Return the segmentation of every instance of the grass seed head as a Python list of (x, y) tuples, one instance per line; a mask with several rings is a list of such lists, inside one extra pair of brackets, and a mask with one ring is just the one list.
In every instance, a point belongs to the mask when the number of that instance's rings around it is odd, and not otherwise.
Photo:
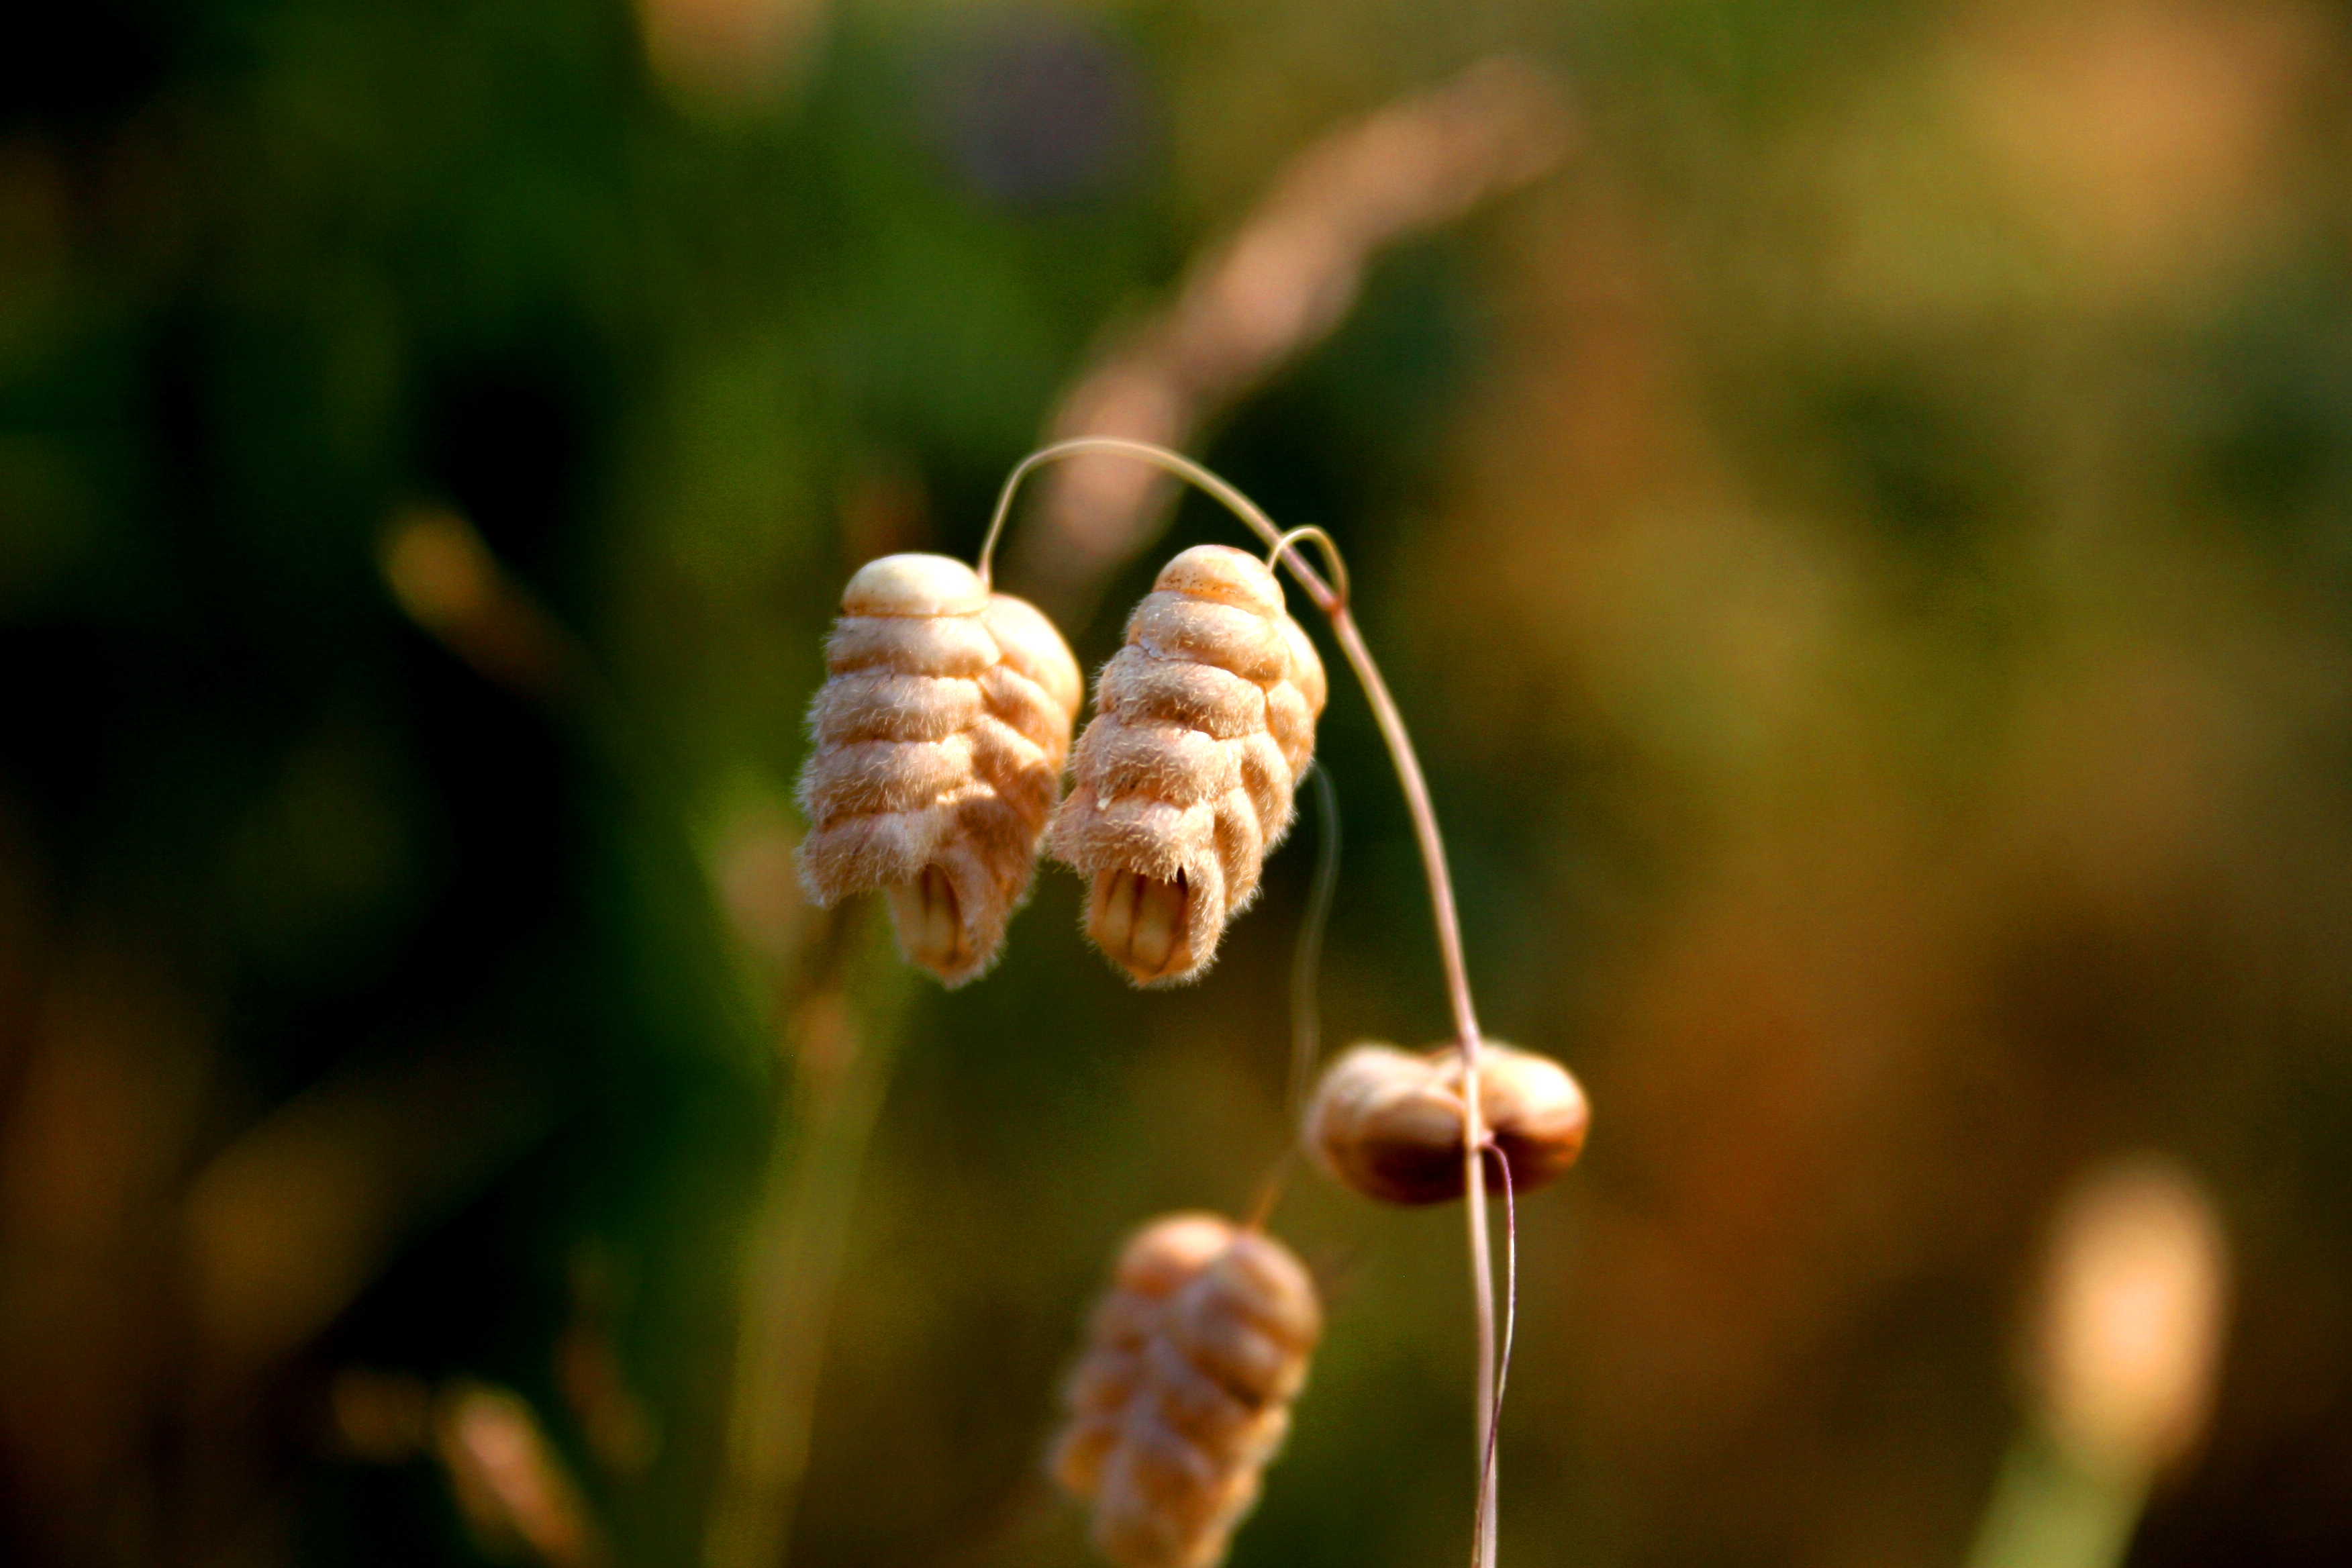
[(1126, 646), (1105, 666), (1096, 686), (1097, 713), (1077, 744), (1072, 791), (1055, 817), (1049, 852), (1095, 879), (1087, 914), (1088, 936), (1140, 984), (1173, 983), (1196, 977), (1211, 963), (1226, 923), (1255, 897), (1265, 857), (1290, 828), (1297, 782), (1312, 760), (1315, 724), (1328, 695), (1325, 673), (1312, 645), (1286, 610), (1281, 584), (1259, 557), (1230, 547), (1205, 544), (1184, 551), (1167, 565), (1128, 623)]
[(1043, 834), (1055, 807), (1083, 683), (1076, 662), (1053, 624), (1024, 600), (989, 590), (969, 565), (946, 556), (908, 552), (871, 561), (852, 577), (826, 650), (828, 678), (811, 705), (814, 746), (800, 782), (800, 799), (812, 827), (800, 850), (803, 882), (821, 907), (861, 891), (887, 889), (902, 952), (953, 986), (978, 976), (998, 956), (1009, 916), (1028, 893)]
[(1321, 1325), (1320, 1306), (1307, 1271), (1282, 1243), (1211, 1215), (1188, 1212), (1154, 1221), (1129, 1241), (1092, 1320), (1087, 1351), (1063, 1392), (1068, 1420), (1055, 1442), (1051, 1465), (1057, 1481), (1073, 1495), (1093, 1500), (1095, 1544), (1118, 1568), (1209, 1568), (1223, 1558), (1234, 1529), (1258, 1495), (1260, 1475), (1287, 1433), (1289, 1405), (1300, 1389)]
[(2180, 1460), (2193, 1448), (2210, 1418), (2228, 1324), (2231, 1270), (2227, 1236), (2213, 1200), (2188, 1171), (2168, 1160), (2143, 1155), (2100, 1169), (2078, 1184), (2060, 1207), (2030, 1350), (2029, 1368), (2043, 1426), (2075, 1464), (2133, 1485)]
[[(1462, 1053), (1451, 1045), (1418, 1056), (1376, 1042), (1350, 1047), (1323, 1076), (1306, 1114), (1305, 1139), (1319, 1164), (1343, 1184), (1370, 1197), (1399, 1205), (1424, 1205), (1457, 1198), (1465, 1187)], [(1481, 1118), (1507, 1166), (1515, 1191), (1525, 1193), (1566, 1171), (1580, 1155), (1589, 1125), (1589, 1108), (1580, 1086), (1562, 1066), (1545, 1057), (1489, 1040), (1482, 1043), (1479, 1071)]]

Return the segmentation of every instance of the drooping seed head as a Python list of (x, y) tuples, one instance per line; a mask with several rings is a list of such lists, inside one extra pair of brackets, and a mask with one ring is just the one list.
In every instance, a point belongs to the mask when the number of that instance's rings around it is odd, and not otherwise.
[[(1418, 1056), (1376, 1042), (1350, 1047), (1326, 1071), (1307, 1109), (1303, 1136), (1318, 1163), (1336, 1178), (1367, 1196), (1402, 1205), (1449, 1201), (1464, 1193), (1466, 1116), (1462, 1054), (1451, 1045)], [(1481, 1121), (1507, 1164), (1515, 1192), (1526, 1192), (1552, 1179), (1572, 1166), (1581, 1151), (1590, 1121), (1588, 1102), (1571, 1074), (1549, 1058), (1489, 1040), (1482, 1043), (1479, 1077)]]
[(1055, 805), (1083, 683), (1075, 661), (1049, 620), (1022, 599), (990, 592), (969, 565), (946, 556), (908, 552), (870, 561), (850, 579), (826, 651), (829, 678), (812, 703), (810, 721), (816, 743), (803, 773), (799, 794), (812, 827), (800, 850), (803, 883), (821, 907), (863, 890), (887, 889), (902, 953), (954, 985), (982, 973), (1000, 952), (1006, 922), (1031, 886), (1040, 839)]
[(1198, 975), (1212, 961), (1225, 924), (1255, 897), (1265, 856), (1289, 830), (1297, 783), (1312, 760), (1315, 723), (1327, 698), (1326, 676), (1312, 644), (1286, 611), (1280, 584), (1258, 557), (1229, 547), (1203, 544), (1171, 560), (1129, 620), (1126, 646), (1106, 665), (1096, 684), (1097, 714), (1077, 743), (1072, 792), (1055, 816), (1049, 852), (1093, 879), (1086, 925), (1091, 940), (1141, 984), (1176, 983)]
[(1279, 1447), (1321, 1325), (1319, 1304), (1307, 1272), (1279, 1241), (1207, 1214), (1181, 1214), (1153, 1223), (1129, 1243), (1090, 1325), (1088, 1347), (1063, 1392), (1069, 1418), (1055, 1446), (1050, 1468), (1066, 1490), (1094, 1501), (1094, 1542), (1118, 1568), (1209, 1568), (1223, 1556), (1233, 1531), (1257, 1496), (1260, 1473)]

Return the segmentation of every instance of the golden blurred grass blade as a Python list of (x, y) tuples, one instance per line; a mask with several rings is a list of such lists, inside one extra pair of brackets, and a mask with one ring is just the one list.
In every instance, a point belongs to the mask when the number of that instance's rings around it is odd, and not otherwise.
[[(772, 1568), (783, 1562), (803, 1475), (827, 1331), (863, 1163), (899, 1045), (898, 1007), (911, 989), (909, 972), (883, 954), (866, 905), (851, 905), (824, 913), (795, 1001), (782, 997), (795, 1091), (778, 1108), (767, 1173), (751, 1231), (742, 1281), (724, 1465), (703, 1547), (706, 1568)], [(870, 948), (878, 963), (856, 962)]]
[(657, 78), (684, 108), (716, 120), (744, 118), (775, 107), (813, 68), (829, 20), (826, 0), (638, 0), (637, 9), (648, 59)]
[[(1401, 100), (1320, 138), (1290, 160), (1242, 225), (1197, 256), (1170, 304), (1122, 334), (1064, 395), (1049, 426), (1049, 439), (1108, 435), (1181, 450), (1199, 431), (1279, 368), (1326, 336), (1355, 304), (1365, 267), (1382, 247), (1454, 220), (1484, 200), (1541, 177), (1568, 153), (1575, 129), (1557, 84), (1537, 65), (1501, 56), (1478, 62), (1434, 89)], [(1088, 610), (1095, 584), (1156, 537), (1171, 489), (1166, 476), (1113, 458), (1094, 456), (1066, 463), (1048, 475), (1033, 520), (1015, 544), (1015, 574), (1050, 611)]]
[(2008, 1454), (1970, 1560), (1971, 1568), (2114, 1568), (2124, 1560), (2146, 1499), (2158, 1478), (2192, 1452), (2209, 1417), (2227, 1316), (2230, 1273), (2224, 1228), (2210, 1197), (2188, 1173), (2168, 1161), (2141, 1156), (2093, 1172), (2062, 1200), (2028, 1349), (2028, 1374), (2036, 1419)]
[(514, 1555), (516, 1550), (550, 1568), (602, 1568), (612, 1557), (602, 1529), (590, 1511), (581, 1491), (528, 1403), (509, 1389), (461, 1380), (444, 1387), (434, 1401), (433, 1447), (449, 1479), (453, 1496), (478, 1543), (493, 1555)]
[(447, 507), (419, 505), (398, 511), (380, 540), (379, 568), (396, 603), (418, 625), (485, 676), (521, 696), (541, 699), (565, 696), (585, 672), (583, 652), (543, 606), (499, 563), (470, 521)]
[[(137, 1465), (170, 1398), (177, 1371), (158, 1349), (177, 1329), (176, 1272), (169, 1243), (179, 1176), (201, 1131), (204, 1092), (216, 1067), (218, 1023), (203, 997), (164, 964), (102, 928), (50, 934), (29, 908), (6, 910), (13, 943), (0, 991), (0, 1488), (16, 1537), (79, 1561), (105, 1539), (129, 1551), (153, 1541), (153, 1521), (110, 1514), (109, 1500), (139, 1485)], [(0, 905), (30, 899), (15, 865), (0, 859)]]
[(545, 1131), (554, 1111), (544, 1086), (492, 1042), (471, 1042), (343, 1068), (280, 1107), (218, 1154), (193, 1182), (182, 1215), (205, 1390), (224, 1393), (308, 1342), (373, 1280), (409, 1237), (477, 1191)]

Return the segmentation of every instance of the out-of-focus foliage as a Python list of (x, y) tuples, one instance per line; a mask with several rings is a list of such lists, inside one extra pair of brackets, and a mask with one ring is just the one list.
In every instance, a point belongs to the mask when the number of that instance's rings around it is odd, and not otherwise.
[[(793, 1563), (1078, 1563), (1083, 1527), (1040, 1475), (1055, 1382), (1118, 1237), (1168, 1207), (1245, 1208), (1283, 1143), (1287, 963), (1318, 827), (1306, 823), (1197, 990), (1133, 994), (1080, 942), (1076, 881), (1049, 871), (993, 976), (950, 998), (896, 975), (866, 920), (821, 921), (791, 890), (789, 784), (838, 585), (876, 552), (974, 546), (996, 483), (1088, 370), (1315, 140), (1503, 47), (1554, 72), (1580, 125), (1563, 170), (1377, 258), (1338, 330), (1205, 430), (1201, 451), (1283, 519), (1338, 534), (1447, 822), (1487, 1025), (1576, 1068), (1596, 1111), (1585, 1166), (1521, 1214), (1522, 1322), (1501, 1451), (1504, 1554), (1524, 1563), (1958, 1563), (2019, 1415), (2014, 1352), (2050, 1208), (2079, 1169), (2120, 1149), (2160, 1149), (2213, 1190), (2239, 1280), (2211, 1432), (2155, 1496), (2136, 1563), (2338, 1563), (2352, 1541), (2352, 66), (2343, 17), (2288, 0), (1426, 5), (1210, 0), (1034, 8), (757, 0), (92, 3), (18, 18), (0, 68), (0, 1557), (36, 1563), (696, 1563), (723, 1492), (744, 1365), (815, 1395), (787, 1547)], [(1466, 1550), (1470, 1348), (1457, 1214), (1379, 1214), (1302, 1173), (1277, 1215), (1332, 1304), (1326, 1345), (1236, 1564), (1406, 1564)], [(1410, 833), (1358, 694), (1338, 683), (1319, 747), (1346, 805), (1348, 854), (1325, 971), (1326, 1038), (1434, 1039), (1445, 1019)], [(1144, 553), (1065, 632), (1096, 665), (1158, 561)], [(775, 1196), (816, 1192), (847, 1218), (761, 1240)], [(759, 1334), (738, 1323), (766, 1259), (792, 1311)], [(1234, 534), (1188, 504), (1165, 545)]]

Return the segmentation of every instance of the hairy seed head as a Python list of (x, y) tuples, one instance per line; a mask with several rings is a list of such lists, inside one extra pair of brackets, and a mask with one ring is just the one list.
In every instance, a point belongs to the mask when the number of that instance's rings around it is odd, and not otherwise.
[(1255, 897), (1265, 856), (1289, 830), (1297, 780), (1312, 761), (1315, 722), (1328, 697), (1324, 670), (1309, 639), (1286, 611), (1281, 585), (1259, 558), (1227, 546), (1203, 545), (1185, 551), (1169, 563), (1129, 622), (1126, 643), (1097, 679), (1095, 717), (1077, 743), (1072, 791), (1055, 816), (1048, 847), (1054, 856), (1095, 879), (1086, 924), (1091, 939), (1139, 984), (1176, 983), (1194, 977), (1210, 964), (1226, 923)]
[(1094, 1542), (1118, 1568), (1209, 1568), (1223, 1558), (1234, 1528), (1258, 1496), (1260, 1472), (1278, 1449), (1322, 1324), (1319, 1303), (1306, 1268), (1278, 1241), (1212, 1215), (1185, 1212), (1153, 1222), (1128, 1242), (1090, 1325), (1087, 1348), (1063, 1391), (1068, 1419), (1055, 1444), (1050, 1468), (1066, 1490), (1094, 1502)]
[[(1310, 1151), (1329, 1173), (1366, 1196), (1401, 1205), (1422, 1205), (1458, 1198), (1465, 1187), (1462, 1052), (1449, 1045), (1419, 1056), (1374, 1042), (1352, 1047), (1326, 1071), (1308, 1107), (1303, 1133)], [(1487, 1039), (1482, 1043), (1479, 1075), (1481, 1119), (1508, 1168), (1514, 1190), (1523, 1193), (1564, 1173), (1581, 1152), (1589, 1124), (1589, 1108), (1580, 1086), (1563, 1067), (1548, 1058)]]
[(982, 973), (1000, 952), (1006, 921), (1028, 892), (1043, 833), (1055, 805), (1083, 681), (1062, 637), (1035, 607), (1012, 595), (990, 593), (969, 565), (945, 556), (908, 552), (871, 561), (852, 577), (826, 650), (828, 679), (811, 705), (814, 745), (801, 779), (800, 798), (812, 827), (801, 848), (802, 880), (821, 907), (860, 891), (887, 889), (902, 952), (953, 985)]

